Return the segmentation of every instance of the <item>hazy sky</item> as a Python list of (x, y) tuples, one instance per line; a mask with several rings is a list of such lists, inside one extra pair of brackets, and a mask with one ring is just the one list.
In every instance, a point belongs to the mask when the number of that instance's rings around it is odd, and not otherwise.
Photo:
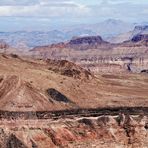
[(7, 28), (9, 30), (11, 24), (11, 29), (15, 29), (17, 25), (17, 29), (27, 29), (49, 28), (54, 26), (71, 25), (73, 24), (94, 23), (110, 18), (119, 19), (130, 22), (142, 22), (148, 20), (148, 0), (0, 0), (0, 26), (2, 30)]

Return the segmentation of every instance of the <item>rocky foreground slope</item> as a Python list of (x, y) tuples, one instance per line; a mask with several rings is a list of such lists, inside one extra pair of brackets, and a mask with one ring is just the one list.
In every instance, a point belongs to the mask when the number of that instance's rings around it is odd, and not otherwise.
[(144, 74), (121, 74), (117, 75), (113, 74), (103, 74), (95, 76), (88, 71), (68, 61), (46, 60), (35, 60), (15, 55), (8, 55), (0, 54), (0, 134), (0, 147), (5, 148), (43, 148), (66, 147), (70, 148), (79, 147), (101, 147), (105, 148), (109, 146), (112, 147), (142, 148), (147, 147), (148, 134), (147, 130), (148, 124), (147, 118), (148, 114), (148, 77)]
[(86, 147), (84, 148), (99, 147), (105, 148), (109, 147), (138, 148), (142, 148), (147, 147), (148, 143), (148, 133), (147, 129), (148, 127), (148, 123), (147, 116), (143, 114), (139, 115), (131, 115), (127, 114), (119, 113), (120, 114), (115, 116), (108, 115), (85, 117), (77, 117), (73, 116), (69, 117), (64, 116), (61, 118), (56, 120), (54, 119), (31, 119), (25, 120), (21, 119), (17, 120), (5, 120), (7, 119), (0, 120), (0, 146), (3, 148), (38, 148), (36, 147), (43, 148), (49, 148), (64, 147), (71, 148)]

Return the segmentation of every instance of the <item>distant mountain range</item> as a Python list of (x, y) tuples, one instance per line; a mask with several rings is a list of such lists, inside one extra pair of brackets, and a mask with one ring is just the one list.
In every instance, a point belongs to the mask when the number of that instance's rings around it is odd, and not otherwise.
[[(109, 20), (106, 20), (102, 22), (94, 24), (90, 24), (86, 25), (85, 24), (81, 25), (79, 25), (67, 28), (66, 32), (68, 30), (70, 32), (77, 32), (82, 31), (80, 32), (85, 32), (86, 30), (90, 32), (94, 35), (96, 35), (94, 34), (98, 35), (102, 36), (105, 39), (109, 37), (115, 36), (120, 34), (123, 33), (127, 32), (133, 29), (136, 24), (132, 23), (128, 23), (120, 20), (111, 19), (107, 19)], [(88, 35), (90, 35), (89, 33)]]
[(114, 43), (119, 43), (130, 40), (135, 36), (140, 35), (148, 34), (148, 25), (137, 25), (139, 26), (135, 26), (135, 28), (131, 31), (118, 35), (115, 37), (109, 39), (108, 41)]
[(120, 20), (109, 19), (105, 21), (99, 23), (86, 25), (86, 24), (72, 26), (66, 27), (61, 30), (46, 31), (27, 31), (7, 32), (0, 32), (0, 39), (3, 40), (9, 44), (10, 46), (19, 48), (23, 48), (27, 49), (28, 48), (32, 48), (38, 46), (48, 45), (54, 43), (62, 42), (68, 40), (69, 40), (74, 37), (87, 36), (92, 36), (99, 35), (104, 39), (106, 40), (119, 35), (120, 34), (127, 32), (128, 32), (134, 28), (135, 26), (135, 24), (127, 23)]

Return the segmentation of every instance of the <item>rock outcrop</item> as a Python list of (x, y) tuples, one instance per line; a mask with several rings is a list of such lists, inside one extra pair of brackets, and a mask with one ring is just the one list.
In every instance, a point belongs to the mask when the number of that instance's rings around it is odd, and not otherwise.
[(132, 42), (141, 44), (142, 45), (148, 46), (148, 34), (139, 34), (135, 36), (131, 39)]
[(10, 120), (13, 124), (12, 126), (9, 121), (5, 119), (0, 121), (1, 125), (0, 126), (1, 129), (0, 134), (0, 146), (3, 148), (8, 147), (15, 148), (38, 147), (49, 148), (63, 147), (72, 148), (83, 147), (87, 148), (92, 147), (102, 147), (107, 148), (108, 146), (113, 147), (125, 147), (129, 148), (133, 147), (142, 148), (147, 147), (148, 143), (148, 134), (147, 127), (148, 121), (147, 116), (141, 115), (131, 115), (122, 113), (116, 116), (107, 115), (91, 117), (78, 117), (64, 118), (64, 120), (61, 118), (57, 120), (48, 119), (44, 120), (35, 119), (33, 120)]
[(138, 25), (140, 26), (135, 26), (135, 28), (134, 29), (130, 31), (116, 36), (109, 39), (108, 41), (110, 41), (112, 43), (120, 43), (131, 40), (134, 36), (148, 34), (148, 26), (146, 25)]
[(92, 79), (93, 77), (93, 75), (88, 71), (73, 63), (66, 60), (52, 60), (48, 59), (47, 62), (47, 63), (49, 67), (48, 69), (66, 76), (80, 79)]
[(106, 45), (109, 43), (105, 41), (99, 36), (87, 36), (85, 37), (80, 37), (71, 39), (67, 45), (69, 48), (73, 48), (78, 50), (82, 50), (93, 49), (98, 48), (98, 46)]

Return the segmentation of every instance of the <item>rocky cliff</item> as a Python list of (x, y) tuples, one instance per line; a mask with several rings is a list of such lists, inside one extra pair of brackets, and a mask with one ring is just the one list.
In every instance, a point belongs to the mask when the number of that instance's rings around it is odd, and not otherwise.
[(148, 26), (146, 25), (137, 25), (139, 26), (134, 26), (136, 27), (132, 30), (128, 32), (118, 35), (115, 37), (110, 38), (108, 41), (112, 43), (120, 43), (130, 40), (135, 36), (140, 35), (148, 34)]
[(30, 52), (30, 54), (36, 57), (45, 59), (50, 58), (61, 60), (63, 60), (62, 59), (71, 61), (76, 63), (85, 68), (90, 70), (95, 73), (102, 72), (104, 73), (109, 72), (136, 72), (140, 73), (143, 70), (148, 69), (148, 46), (147, 48), (148, 41), (147, 43), (148, 38), (147, 34), (142, 34), (144, 35), (137, 35), (135, 36), (130, 40), (120, 44), (111, 44), (102, 40), (102, 38), (97, 36), (95, 37), (82, 37), (74, 39), (66, 43), (63, 43), (52, 46), (42, 47), (38, 47), (34, 49)]
[(147, 132), (148, 122), (147, 116), (145, 113), (140, 115), (133, 115), (122, 112), (116, 115), (107, 115), (83, 117), (79, 117), (79, 113), (77, 117), (73, 116), (68, 116), (70, 117), (64, 116), (58, 119), (47, 119), (45, 120), (35, 119), (21, 120), (23, 119), (13, 120), (10, 121), (5, 119), (0, 121), (0, 146), (3, 148), (30, 148), (34, 147), (51, 148), (61, 147), (74, 148), (83, 147), (87, 148), (94, 147), (101, 147), (105, 148), (109, 147), (117, 147), (138, 148), (142, 148), (147, 147), (148, 143), (148, 130)]
[(105, 41), (99, 36), (85, 36), (87, 37), (83, 37), (75, 38), (71, 39), (68, 44), (67, 44), (69, 48), (73, 48), (77, 50), (82, 50), (93, 49), (98, 48), (98, 46), (106, 45), (109, 43)]

